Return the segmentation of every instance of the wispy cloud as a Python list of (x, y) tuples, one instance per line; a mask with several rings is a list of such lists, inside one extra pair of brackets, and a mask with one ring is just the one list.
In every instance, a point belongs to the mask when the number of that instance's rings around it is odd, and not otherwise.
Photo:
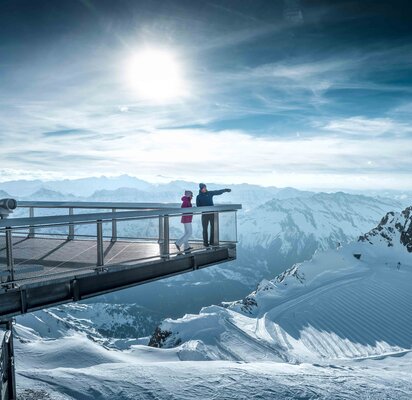
[(381, 174), (391, 175), (393, 179), (392, 185), (401, 185), (404, 178), (400, 178), (412, 170), (412, 163), (409, 150), (412, 144), (412, 140), (405, 138), (388, 140), (377, 138), (366, 146), (360, 145), (358, 140), (332, 136), (326, 137), (322, 136), (307, 138), (297, 137), (286, 140), (268, 137), (257, 138), (245, 132), (237, 131), (227, 131), (215, 132), (199, 129), (156, 130), (148, 132), (130, 132), (113, 140), (107, 146), (103, 140), (85, 141), (72, 141), (69, 135), (54, 141), (48, 142), (46, 146), (36, 145), (36, 140), (26, 141), (25, 145), (37, 150), (3, 153), (2, 157), (10, 168), (17, 170), (24, 165), (33, 167), (33, 177), (39, 172), (42, 176), (48, 165), (53, 165), (53, 174), (67, 175), (67, 170), (74, 176), (96, 175), (108, 173), (127, 173), (145, 178), (161, 175), (166, 172), (178, 179), (203, 180), (232, 182), (249, 181), (262, 184), (283, 186), (290, 184), (307, 187), (314, 186), (320, 187), (326, 184), (331, 188), (330, 176), (341, 177), (335, 181), (334, 187), (342, 187), (342, 182), (350, 182), (350, 178), (377, 176)]
[(390, 118), (376, 118), (372, 119), (359, 116), (347, 118), (332, 120), (323, 125), (315, 123), (314, 126), (326, 131), (342, 134), (348, 134), (364, 139), (369, 140), (371, 136), (374, 137), (383, 135), (396, 136), (402, 136), (406, 134), (412, 133), (412, 126), (411, 124), (399, 122)]

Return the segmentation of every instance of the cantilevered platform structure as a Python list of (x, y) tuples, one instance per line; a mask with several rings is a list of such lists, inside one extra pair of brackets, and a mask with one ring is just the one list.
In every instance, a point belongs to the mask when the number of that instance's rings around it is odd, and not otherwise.
[[(64, 303), (88, 298), (124, 288), (172, 276), (236, 259), (236, 211), (240, 209), (241, 205), (222, 205), (211, 207), (194, 207), (189, 212), (193, 214), (194, 238), (191, 242), (192, 251), (179, 253), (173, 243), (182, 232), (181, 217), (186, 210), (175, 204), (117, 203), (20, 202), (15, 214), (26, 208), (30, 217), (17, 217), (0, 220), (0, 319), (6, 319), (21, 314)], [(214, 213), (214, 241), (209, 248), (204, 248), (202, 243), (200, 217), (201, 213)], [(34, 216), (35, 210), (44, 215)]]
[[(0, 377), (0, 400), (14, 398), (15, 392), (11, 320), (14, 316), (57, 305), (89, 298), (110, 292), (192, 271), (236, 259), (237, 227), (236, 213), (242, 206), (234, 204), (183, 209), (177, 204), (91, 202), (19, 202), (11, 218), (0, 219), (0, 322), (6, 330), (2, 343)], [(183, 226), (180, 222), (182, 214), (193, 214), (193, 238), (190, 242), (191, 250), (179, 252), (173, 242), (183, 233)], [(210, 213), (214, 215), (213, 242), (207, 249), (203, 245), (201, 223), (202, 213)]]

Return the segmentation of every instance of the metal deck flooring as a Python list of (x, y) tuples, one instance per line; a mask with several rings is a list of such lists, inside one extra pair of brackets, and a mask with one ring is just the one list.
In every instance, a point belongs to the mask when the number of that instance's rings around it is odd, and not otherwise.
[[(161, 260), (159, 244), (155, 242), (121, 241), (112, 242), (108, 240), (103, 242), (104, 252), (104, 267), (97, 267), (97, 247), (96, 240), (70, 240), (51, 238), (33, 238), (13, 237), (13, 252), (15, 281), (33, 282), (54, 277), (76, 275), (83, 273), (89, 273), (98, 269), (121, 265), (128, 266), (136, 265), (157, 260)], [(5, 246), (0, 245), (0, 276), (4, 282), (4, 278), (7, 274), (7, 258)], [(179, 257), (173, 243), (170, 243), (171, 257)], [(204, 248), (198, 244), (191, 244), (195, 252)]]

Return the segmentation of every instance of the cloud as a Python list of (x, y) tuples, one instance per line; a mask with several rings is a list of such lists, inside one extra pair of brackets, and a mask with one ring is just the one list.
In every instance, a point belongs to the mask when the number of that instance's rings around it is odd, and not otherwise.
[[(148, 179), (166, 174), (175, 178), (196, 181), (200, 179), (219, 182), (248, 182), (267, 185), (309, 187), (351, 187), (351, 182), (356, 186), (377, 184), (380, 176), (386, 176), (386, 183), (400, 187), (410, 183), (409, 173), (412, 169), (412, 163), (409, 152), (412, 141), (404, 138), (392, 140), (376, 139), (366, 146), (356, 140), (333, 137), (313, 137), (309, 139), (298, 137), (287, 140), (272, 138), (259, 138), (241, 131), (231, 131), (213, 132), (203, 130), (183, 129), (176, 129), (131, 134), (113, 141), (110, 146), (101, 145), (96, 148), (95, 143), (79, 142), (69, 148), (65, 146), (54, 147), (47, 144), (48, 153), (30, 152), (25, 159), (12, 157), (15, 161), (8, 167), (17, 171), (26, 169), (29, 164), (32, 169), (32, 177), (47, 176), (47, 165), (53, 165), (53, 178), (57, 175), (75, 177), (114, 173), (126, 173)], [(39, 160), (47, 160), (46, 166), (39, 165)]]
[(374, 137), (388, 134), (392, 136), (399, 136), (410, 133), (412, 132), (412, 125), (405, 123), (399, 122), (390, 118), (376, 118), (372, 119), (359, 116), (334, 120), (325, 123), (323, 126), (315, 123), (314, 126), (320, 127), (323, 130), (336, 133), (353, 135), (368, 140), (372, 135)]
[[(282, 140), (271, 138), (257, 138), (244, 132), (228, 131), (221, 132), (191, 131), (173, 132), (154, 133), (148, 138), (142, 137), (138, 142), (147, 144), (140, 150), (130, 151), (130, 154), (120, 151), (124, 158), (122, 162), (127, 162), (134, 171), (143, 170), (152, 173), (173, 172), (176, 178), (196, 180), (203, 176), (210, 181), (245, 181), (269, 185), (306, 187), (310, 186), (351, 187), (351, 178), (355, 181), (360, 177), (364, 177), (358, 184), (370, 182), (377, 184), (379, 175), (393, 176), (392, 184), (405, 185), (405, 176), (412, 168), (412, 162), (407, 150), (412, 144), (410, 140), (387, 141), (381, 140), (365, 146), (354, 140), (344, 140), (337, 138), (316, 137), (308, 139)], [(332, 186), (330, 176), (335, 178)]]
[(62, 129), (58, 130), (45, 132), (43, 134), (44, 137), (55, 137), (60, 138), (64, 136), (76, 137), (79, 138), (84, 137), (82, 138), (93, 136), (95, 135), (95, 133), (90, 131), (78, 129)]

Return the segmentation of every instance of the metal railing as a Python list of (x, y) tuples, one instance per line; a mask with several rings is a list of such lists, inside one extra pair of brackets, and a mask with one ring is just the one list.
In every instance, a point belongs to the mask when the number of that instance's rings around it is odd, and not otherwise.
[[(232, 204), (209, 207), (197, 207), (183, 209), (177, 204), (145, 203), (105, 203), (59, 202), (19, 202), (18, 207), (29, 208), (29, 217), (19, 217), (0, 220), (0, 281), (12, 286), (26, 277), (34, 277), (28, 273), (35, 269), (51, 265), (45, 254), (36, 255), (28, 245), (19, 245), (21, 239), (49, 238), (58, 238), (62, 240), (61, 246), (66, 246), (67, 242), (92, 240), (95, 244), (77, 254), (70, 254), (64, 259), (55, 259), (51, 268), (44, 272), (48, 275), (52, 274), (67, 273), (67, 270), (61, 271), (58, 267), (63, 264), (71, 265), (76, 263), (76, 270), (95, 268), (122, 262), (141, 262), (156, 258), (168, 259), (179, 254), (175, 251), (171, 251), (170, 244), (180, 231), (180, 216), (191, 213), (197, 221), (197, 233), (190, 243), (202, 243), (198, 215), (209, 213), (214, 214), (214, 242), (210, 244), (215, 247), (236, 243), (236, 211), (241, 209), (241, 205)], [(158, 244), (158, 250), (154, 251), (152, 246), (150, 251), (138, 256), (127, 256), (127, 249), (122, 247), (114, 257), (108, 244), (113, 245), (120, 241), (128, 241)], [(63, 215), (33, 216), (36, 208), (50, 209), (68, 209), (70, 213)], [(87, 210), (109, 209), (111, 212), (99, 212), (73, 213), (82, 209)], [(205, 251), (200, 245), (194, 251)], [(57, 250), (50, 249), (49, 253), (58, 253)], [(129, 234), (119, 235), (119, 230)], [(92, 250), (94, 261), (89, 258)], [(71, 251), (77, 253), (76, 249), (72, 246)], [(5, 268), (1, 269), (1, 258)], [(130, 224), (141, 224), (137, 227)], [(80, 261), (82, 254), (84, 259)]]
[[(115, 213), (118, 210), (151, 210), (171, 208), (178, 208), (181, 206), (176, 203), (142, 203), (120, 202), (78, 202), (56, 201), (19, 201), (17, 206), (21, 209), (26, 207), (29, 211), (29, 217), (32, 218), (35, 216), (35, 210), (58, 209), (67, 209), (69, 215), (74, 215), (76, 210), (88, 210), (92, 209), (97, 210), (110, 210)], [(112, 232), (111, 241), (117, 241), (117, 219), (112, 219)], [(74, 236), (74, 225), (72, 222), (69, 226), (67, 238), (69, 240), (73, 240)], [(31, 238), (35, 237), (35, 226), (30, 226), (28, 236)]]

